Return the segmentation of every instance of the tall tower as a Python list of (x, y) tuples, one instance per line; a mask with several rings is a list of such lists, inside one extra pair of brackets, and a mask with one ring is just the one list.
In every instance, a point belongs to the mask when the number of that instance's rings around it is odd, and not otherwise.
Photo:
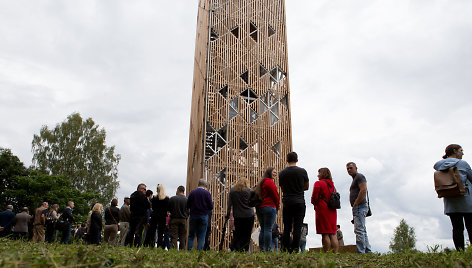
[[(239, 178), (247, 178), (253, 188), (267, 167), (274, 167), (279, 171), (285, 167), (285, 155), (292, 150), (289, 85), (285, 12), (285, 0), (199, 0), (197, 26), (197, 30), (189, 142), (187, 181), (188, 192), (196, 188), (199, 178), (207, 180), (214, 203), (212, 221), (211, 247), (215, 248), (219, 244), (226, 210), (229, 191)], [(282, 218), (279, 211), (278, 219)], [(278, 179), (275, 182), (278, 187)]]

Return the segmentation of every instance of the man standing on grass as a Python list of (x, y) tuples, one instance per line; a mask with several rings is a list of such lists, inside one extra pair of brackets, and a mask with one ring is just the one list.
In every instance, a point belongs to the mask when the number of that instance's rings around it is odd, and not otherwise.
[(150, 207), (150, 203), (146, 195), (146, 184), (142, 183), (138, 185), (137, 190), (130, 197), (130, 227), (125, 241), (125, 245), (136, 246), (141, 246), (142, 242), (142, 237), (144, 226), (146, 223), (146, 215), (147, 211)]
[(75, 218), (74, 217), (72, 213), (73, 211), (74, 205), (75, 207), (74, 202), (70, 201), (69, 201), (61, 216), (62, 220), (64, 221), (64, 225), (62, 234), (62, 238), (61, 242), (64, 244), (69, 244), (72, 230), (72, 224), (76, 224)]
[(294, 152), (287, 153), (287, 167), (279, 173), (279, 185), (282, 190), (283, 196), (282, 200), (283, 204), (283, 220), (284, 228), (282, 240), (282, 251), (297, 252), (299, 249), (302, 225), (304, 220), (306, 208), (304, 196), (304, 191), (308, 190), (309, 186), (309, 179), (306, 170), (296, 165), (298, 161), (298, 155)]
[(124, 203), (120, 209), (119, 215), (120, 221), (120, 234), (119, 239), (117, 244), (120, 246), (124, 246), (126, 237), (128, 233), (129, 228), (130, 214), (130, 206), (129, 208), (130, 203), (130, 199), (129, 197), (125, 197), (124, 199)]
[(185, 196), (185, 186), (179, 186), (177, 190), (176, 195), (170, 198), (169, 203), (170, 221), (169, 226), (171, 242), (171, 246), (173, 249), (177, 249), (177, 242), (179, 239), (179, 250), (183, 250), (185, 249), (187, 229), (187, 219), (188, 215), (187, 208), (187, 199)]
[(28, 224), (31, 218), (30, 214), (29, 216), (29, 211), (27, 207), (22, 207), (22, 212), (15, 215), (14, 237), (16, 239), (26, 239), (28, 235)]
[(367, 253), (371, 252), (371, 247), (369, 243), (366, 229), (365, 220), (367, 213), (369, 209), (366, 199), (367, 187), (367, 182), (365, 176), (357, 172), (357, 167), (354, 162), (350, 162), (346, 164), (347, 172), (353, 179), (352, 183), (350, 187), (350, 201), (352, 208), (353, 219), (354, 225), (354, 230), (356, 237), (356, 247), (358, 253)]
[(48, 203), (47, 202), (43, 202), (41, 206), (35, 210), (33, 226), (33, 236), (32, 241), (35, 242), (44, 242), (45, 240), (45, 227), (46, 215), (48, 207)]
[(209, 221), (209, 215), (213, 209), (213, 204), (211, 194), (206, 190), (207, 184), (206, 180), (200, 179), (198, 184), (198, 188), (190, 192), (187, 202), (187, 207), (190, 211), (189, 229), (188, 246), (188, 250), (191, 250), (193, 246), (195, 237), (197, 237), (197, 250), (202, 250), (204, 246), (208, 223)]
[(13, 211), (13, 207), (12, 205), (8, 205), (5, 211), (0, 212), (0, 237), (4, 237), (10, 234), (11, 230), (11, 225), (13, 224), (15, 216), (15, 214)]

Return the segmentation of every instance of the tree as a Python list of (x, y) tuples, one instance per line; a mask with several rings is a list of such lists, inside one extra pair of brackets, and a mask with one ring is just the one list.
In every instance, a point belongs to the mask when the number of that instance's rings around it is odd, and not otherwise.
[(403, 218), (398, 226), (396, 227), (394, 231), (394, 235), (390, 243), (389, 248), (395, 253), (404, 252), (415, 249), (416, 240), (414, 228), (413, 227), (409, 227), (405, 220)]
[(27, 175), (27, 170), (17, 156), (13, 155), (10, 149), (0, 148), (0, 210), (4, 209), (8, 203), (7, 199), (5, 197), (5, 190), (9, 188), (11, 184), (12, 178), (15, 176), (20, 176)]
[(62, 175), (70, 180), (73, 186), (80, 191), (89, 191), (99, 196), (96, 201), (106, 204), (113, 198), (119, 185), (118, 178), (118, 165), (121, 158), (120, 154), (115, 154), (115, 146), (107, 147), (105, 144), (106, 133), (103, 128), (99, 129), (99, 126), (90, 118), (83, 120), (79, 113), (73, 113), (67, 117), (67, 121), (57, 124), (55, 128), (50, 130), (47, 126), (43, 126), (40, 130), (39, 136), (35, 134), (32, 142), (33, 160), (34, 166), (41, 171), (53, 175)]

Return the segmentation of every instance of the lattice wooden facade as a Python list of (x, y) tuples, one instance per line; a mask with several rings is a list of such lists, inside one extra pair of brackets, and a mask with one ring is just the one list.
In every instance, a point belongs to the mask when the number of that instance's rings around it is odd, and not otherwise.
[[(192, 97), (187, 178), (188, 192), (196, 188), (199, 179), (203, 178), (208, 181), (214, 204), (212, 223), (211, 248), (215, 249), (219, 243), (226, 209), (229, 190), (242, 176), (249, 179), (251, 186), (254, 186), (268, 167), (273, 166), (279, 171), (285, 167), (285, 155), (292, 150), (290, 107), (285, 14), (285, 0), (199, 0), (193, 88)], [(224, 245), (228, 246), (229, 231)], [(280, 226), (281, 215), (279, 211), (278, 220)]]

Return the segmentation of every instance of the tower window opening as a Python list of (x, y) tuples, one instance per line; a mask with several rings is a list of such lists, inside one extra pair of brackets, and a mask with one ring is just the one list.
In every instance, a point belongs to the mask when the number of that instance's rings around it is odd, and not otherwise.
[(235, 26), (237, 27), (234, 27), (231, 31), (232, 34), (237, 38), (239, 38), (239, 26)]
[(286, 95), (279, 101), (284, 105), (285, 105), (287, 109), (289, 108), (288, 105), (288, 94), (284, 94)]
[(260, 77), (261, 77), (267, 73), (268, 72), (266, 68), (261, 64), (260, 65)]
[(254, 23), (250, 22), (250, 35), (252, 39), (256, 42), (258, 41), (257, 35), (258, 31), (257, 28)]
[(258, 96), (253, 92), (251, 88), (247, 88), (246, 90), (241, 93), (242, 98), (249, 104), (252, 104), (256, 99), (257, 101)]
[(221, 89), (220, 88), (219, 93), (225, 98), (227, 98), (228, 89), (228, 85), (226, 85)]
[(248, 83), (248, 75), (249, 77), (248, 72), (248, 70), (245, 71), (245, 72), (240, 75), (241, 79), (243, 79), (243, 80), (247, 85)]
[(279, 157), (280, 157), (280, 141), (278, 142), (274, 145), (272, 147), (273, 152)]
[(240, 149), (240, 153), (241, 153), (248, 148), (248, 144), (246, 143), (242, 137), (240, 137), (240, 147), (239, 145)]
[(207, 122), (205, 141), (206, 145), (205, 146), (205, 159), (207, 160), (213, 156), (215, 154), (222, 148), (227, 144), (226, 139), (226, 130), (227, 126), (226, 125), (221, 128), (221, 129), (217, 131)]
[(268, 36), (270, 37), (276, 33), (274, 29), (269, 25), (268, 26)]
[(257, 113), (251, 108), (250, 109), (250, 123), (251, 123), (255, 122), (258, 118), (259, 117)]
[(218, 179), (220, 183), (224, 186), (225, 186), (226, 182), (226, 168), (223, 169), (219, 172)]
[(229, 103), (229, 121), (231, 120), (238, 115), (238, 98), (236, 95), (236, 97), (232, 99)]
[(218, 39), (219, 37), (213, 28), (211, 28), (210, 37), (210, 41), (214, 41)]

